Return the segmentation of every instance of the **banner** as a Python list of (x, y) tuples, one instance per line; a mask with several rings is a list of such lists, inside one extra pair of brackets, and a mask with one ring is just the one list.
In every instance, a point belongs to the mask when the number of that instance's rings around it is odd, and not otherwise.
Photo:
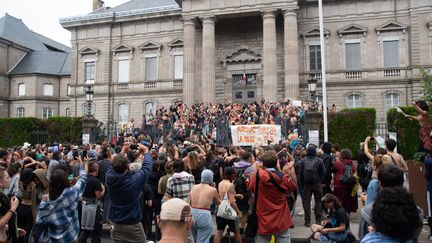
[(266, 145), (269, 143), (274, 144), (278, 143), (281, 139), (281, 125), (239, 125), (237, 126), (231, 126), (231, 131), (233, 146), (245, 146)]

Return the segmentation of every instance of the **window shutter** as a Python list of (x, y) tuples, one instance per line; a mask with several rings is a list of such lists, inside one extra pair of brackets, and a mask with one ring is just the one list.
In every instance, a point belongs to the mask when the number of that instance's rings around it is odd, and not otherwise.
[(53, 96), (53, 85), (51, 84), (44, 84), (43, 87), (43, 95), (46, 96)]
[(118, 63), (118, 69), (119, 67), (118, 76), (118, 82), (121, 83), (125, 83), (130, 81), (130, 60), (128, 59), (124, 60), (119, 60)]
[(25, 94), (25, 84), (19, 84), (18, 87), (18, 96), (24, 96)]
[(157, 57), (148, 57), (146, 58), (145, 69), (145, 79), (148, 80), (156, 80), (157, 78)]
[(397, 40), (393, 40), (395, 41), (385, 41), (383, 42), (384, 50), (384, 67), (387, 68), (393, 68), (398, 67), (400, 66), (399, 61), (399, 41)]
[(360, 43), (347, 43), (345, 44), (346, 54), (346, 69), (349, 70), (357, 70), (361, 69), (361, 60), (360, 47)]
[(175, 70), (174, 79), (183, 79), (183, 56), (181, 55), (175, 55), (174, 58), (174, 66)]

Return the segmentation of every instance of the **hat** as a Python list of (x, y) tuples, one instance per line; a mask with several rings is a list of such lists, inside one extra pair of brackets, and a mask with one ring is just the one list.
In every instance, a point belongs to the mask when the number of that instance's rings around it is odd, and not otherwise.
[(165, 220), (181, 222), (187, 222), (191, 220), (192, 218), (191, 211), (191, 207), (184, 201), (180, 199), (177, 198), (173, 198), (169, 200), (162, 204), (161, 210), (160, 217), (161, 220)]
[(192, 145), (193, 144), (189, 141), (184, 141), (183, 145), (184, 144), (186, 146)]
[(27, 148), (31, 146), (31, 144), (27, 142), (26, 141), (23, 145), (23, 147), (27, 147)]
[(201, 183), (208, 184), (212, 183), (213, 181), (213, 172), (210, 170), (206, 169), (202, 171), (201, 176)]
[(95, 150), (89, 150), (87, 154), (88, 160), (90, 161), (97, 160), (97, 154)]

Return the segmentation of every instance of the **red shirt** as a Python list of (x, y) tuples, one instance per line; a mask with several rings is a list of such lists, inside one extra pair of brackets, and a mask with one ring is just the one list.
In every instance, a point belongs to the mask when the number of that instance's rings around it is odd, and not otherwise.
[(339, 187), (337, 188), (346, 187), (351, 187), (351, 185), (346, 185), (341, 183), (340, 180), (344, 172), (344, 164), (350, 164), (352, 168), (353, 174), (355, 173), (357, 169), (357, 165), (351, 160), (347, 160), (343, 159), (345, 160), (336, 160), (336, 161), (333, 166), (333, 171), (335, 174), (334, 183), (334, 187)]
[[(260, 178), (257, 204), (258, 228), (258, 234), (276, 234), (288, 230), (293, 224), (286, 196), (276, 189), (270, 180), (269, 174), (264, 170), (259, 170), (259, 174)], [(288, 191), (294, 191), (296, 188), (296, 184), (294, 180), (285, 175), (281, 178), (273, 172), (269, 172), (272, 176), (281, 187)], [(254, 193), (256, 184), (256, 172), (251, 178), (248, 187), (250, 192)]]

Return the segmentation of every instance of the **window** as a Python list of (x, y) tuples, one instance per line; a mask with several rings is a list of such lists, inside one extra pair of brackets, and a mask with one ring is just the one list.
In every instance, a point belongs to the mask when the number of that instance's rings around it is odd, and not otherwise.
[(85, 62), (85, 83), (94, 83), (95, 81), (95, 62), (93, 61), (91, 62)]
[(174, 79), (183, 79), (183, 55), (175, 55), (174, 58)]
[(247, 93), (247, 97), (250, 98), (255, 98), (255, 92), (253, 91), (248, 91)]
[(235, 91), (235, 98), (238, 99), (242, 99), (243, 97), (242, 92), (241, 91), (237, 91), (236, 93)]
[(385, 95), (384, 105), (385, 107), (385, 111), (388, 111), (389, 109), (400, 105), (400, 95), (396, 93), (389, 93)]
[(66, 108), (65, 115), (66, 117), (70, 117), (71, 115), (71, 109), (70, 108)]
[(156, 80), (157, 78), (157, 57), (146, 57), (145, 60), (145, 80), (149, 81), (150, 80)]
[(399, 61), (399, 40), (389, 40), (383, 42), (384, 50), (384, 67), (387, 68), (396, 68), (400, 66)]
[(361, 60), (360, 43), (345, 43), (346, 59), (346, 69), (349, 70), (360, 70), (361, 68)]
[(118, 82), (121, 83), (126, 83), (130, 81), (130, 60), (128, 59), (118, 60), (118, 69), (119, 67), (118, 74)]
[(44, 119), (48, 119), (48, 118), (53, 116), (53, 109), (51, 108), (43, 108), (42, 114), (42, 118)]
[(71, 94), (71, 87), (69, 83), (67, 86), (67, 96), (70, 96)]
[(25, 108), (23, 107), (19, 107), (18, 109), (17, 107), (16, 116), (17, 117), (25, 117)]
[(51, 84), (43, 84), (43, 95), (46, 96), (53, 96), (53, 85)]
[(321, 70), (321, 54), (320, 45), (310, 45), (309, 48), (309, 55), (310, 67), (310, 71), (317, 71)]
[(145, 103), (145, 114), (148, 115), (151, 113), (151, 114), (155, 114), (155, 107), (156, 109), (154, 102), (149, 102)]
[(361, 96), (357, 94), (352, 94), (347, 97), (347, 102), (348, 100), (347, 107), (350, 108), (354, 108), (361, 107)]
[(118, 106), (119, 118), (119, 122), (123, 122), (126, 123), (130, 120), (128, 118), (129, 112), (128, 105), (123, 103)]
[(232, 75), (233, 79), (233, 83), (235, 86), (256, 85), (257, 75), (255, 74), (246, 74), (246, 82), (245, 79), (244, 74), (235, 74), (237, 75)]
[(18, 85), (18, 96), (25, 96), (25, 84), (21, 83), (19, 84)]

